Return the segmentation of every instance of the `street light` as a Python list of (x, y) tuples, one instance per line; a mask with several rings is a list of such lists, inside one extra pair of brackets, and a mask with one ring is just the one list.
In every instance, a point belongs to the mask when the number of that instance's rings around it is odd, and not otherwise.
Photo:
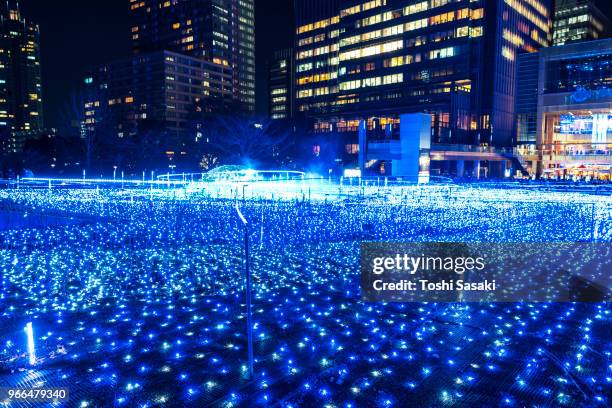
[(246, 284), (246, 303), (247, 325), (247, 336), (248, 358), (248, 373), (249, 379), (253, 379), (254, 371), (253, 364), (254, 366), (253, 345), (253, 336), (251, 296), (251, 277), (249, 253), (249, 230), (248, 223), (241, 211), (237, 201), (235, 207), (239, 218), (244, 228), (244, 264)]
[(243, 184), (242, 187), (242, 191), (243, 195), (242, 193), (243, 202), (244, 202), (246, 197), (245, 196), (245, 188), (248, 187), (248, 184)]
[(116, 181), (116, 175), (117, 167), (119, 166), (114, 165), (113, 168), (113, 181)]

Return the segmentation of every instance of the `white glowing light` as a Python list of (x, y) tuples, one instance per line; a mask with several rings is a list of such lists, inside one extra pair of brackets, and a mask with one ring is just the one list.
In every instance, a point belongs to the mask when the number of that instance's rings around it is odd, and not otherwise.
[(344, 177), (349, 178), (357, 178), (361, 177), (361, 170), (359, 169), (345, 169), (344, 172)]
[(24, 329), (26, 333), (27, 339), (27, 348), (28, 352), (29, 362), (30, 365), (35, 365), (36, 363), (35, 348), (34, 340), (33, 327), (32, 322), (28, 322), (25, 328)]

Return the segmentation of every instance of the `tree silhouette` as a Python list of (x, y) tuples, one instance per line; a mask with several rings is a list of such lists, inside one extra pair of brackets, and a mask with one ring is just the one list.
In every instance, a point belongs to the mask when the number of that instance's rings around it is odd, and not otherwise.
[(277, 162), (289, 144), (290, 134), (285, 128), (278, 126), (275, 122), (268, 119), (260, 119), (253, 117), (219, 115), (211, 118), (204, 128), (203, 133), (205, 137), (203, 142), (209, 152), (219, 157), (221, 164), (271, 164)]

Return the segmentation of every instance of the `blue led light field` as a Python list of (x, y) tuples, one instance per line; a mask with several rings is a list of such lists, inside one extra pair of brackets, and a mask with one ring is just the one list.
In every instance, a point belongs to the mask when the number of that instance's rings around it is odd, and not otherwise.
[[(609, 304), (564, 303), (552, 304), (364, 304), (359, 297), (359, 245), (361, 241), (536, 242), (612, 242), (612, 197), (580, 192), (478, 185), (385, 186), (378, 182), (365, 185), (299, 181), (263, 183), (171, 186), (161, 183), (122, 189), (117, 186), (59, 186), (0, 190), (0, 387), (69, 387), (71, 407), (259, 406), (374, 407), (517, 406), (576, 407), (609, 406), (612, 377)], [(248, 379), (242, 233), (236, 203), (249, 223), (253, 289), (254, 379)], [(28, 345), (27, 323), (32, 323), (32, 345)]]

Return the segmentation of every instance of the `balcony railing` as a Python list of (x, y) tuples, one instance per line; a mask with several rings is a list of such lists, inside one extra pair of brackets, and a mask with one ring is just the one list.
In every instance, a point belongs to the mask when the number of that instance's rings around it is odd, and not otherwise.
[(475, 145), (453, 144), (432, 144), (431, 151), (451, 151), (462, 152), (485, 153), (494, 153), (502, 155), (510, 155), (514, 154), (514, 149), (510, 148), (500, 148), (496, 147)]

